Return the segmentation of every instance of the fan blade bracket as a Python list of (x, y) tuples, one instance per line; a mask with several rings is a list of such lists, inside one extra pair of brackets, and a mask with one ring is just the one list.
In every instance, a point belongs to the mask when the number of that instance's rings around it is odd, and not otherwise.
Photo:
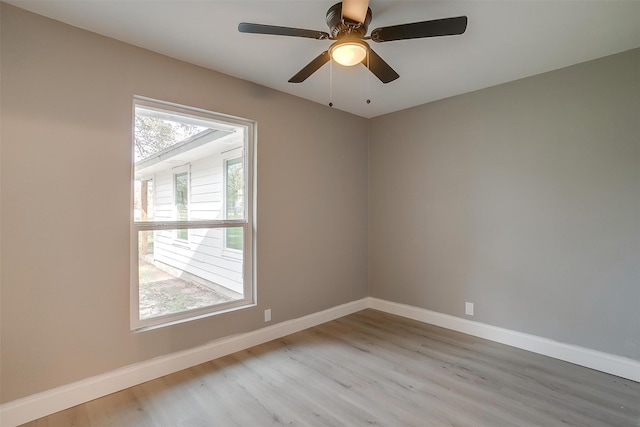
[(238, 26), (238, 31), (242, 33), (260, 34), (267, 35), (274, 35), (309, 38), (320, 40), (330, 39), (330, 35), (323, 31), (303, 29), (288, 27), (276, 26), (264, 24), (260, 24), (241, 22)]
[(421, 38), (446, 36), (463, 34), (466, 30), (468, 19), (465, 15), (457, 17), (418, 22), (378, 28), (372, 31), (370, 36), (371, 40), (378, 43), (383, 42)]

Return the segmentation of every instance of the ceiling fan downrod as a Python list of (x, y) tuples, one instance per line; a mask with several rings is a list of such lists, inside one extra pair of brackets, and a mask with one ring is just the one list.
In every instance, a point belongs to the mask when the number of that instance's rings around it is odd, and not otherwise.
[(345, 37), (352, 37), (361, 39), (365, 37), (367, 33), (369, 25), (372, 19), (372, 12), (370, 8), (367, 8), (366, 16), (364, 22), (358, 22), (342, 16), (342, 3), (337, 3), (327, 10), (326, 21), (330, 31), (331, 38), (334, 39), (339, 40)]

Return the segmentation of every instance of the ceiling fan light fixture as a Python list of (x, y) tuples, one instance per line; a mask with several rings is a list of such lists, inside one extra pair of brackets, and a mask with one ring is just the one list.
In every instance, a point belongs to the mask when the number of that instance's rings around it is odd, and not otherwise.
[(349, 66), (353, 66), (359, 64), (366, 58), (368, 51), (368, 46), (365, 42), (358, 40), (352, 40), (339, 41), (332, 45), (329, 51), (332, 59), (340, 65)]
[(402, 24), (375, 28), (367, 38), (366, 34), (373, 15), (368, 5), (370, 0), (344, 0), (329, 8), (326, 15), (326, 21), (331, 33), (321, 31), (244, 22), (238, 24), (238, 30), (243, 33), (249, 33), (307, 38), (319, 40), (335, 40), (333, 44), (315, 58), (289, 79), (289, 83), (301, 83), (331, 60), (343, 66), (353, 66), (361, 63), (384, 84), (394, 81), (401, 76), (374, 51), (365, 40), (377, 43), (404, 40), (456, 35), (463, 34), (466, 30), (468, 20), (467, 16), (462, 16)]

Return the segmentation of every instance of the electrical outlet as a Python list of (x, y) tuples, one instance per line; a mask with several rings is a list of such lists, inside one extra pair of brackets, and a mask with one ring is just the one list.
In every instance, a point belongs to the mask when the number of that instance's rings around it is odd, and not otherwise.
[(271, 309), (266, 309), (264, 312), (264, 321), (266, 322), (270, 322), (271, 320)]
[(465, 314), (468, 315), (473, 316), (474, 314), (474, 303), (470, 302), (465, 302)]

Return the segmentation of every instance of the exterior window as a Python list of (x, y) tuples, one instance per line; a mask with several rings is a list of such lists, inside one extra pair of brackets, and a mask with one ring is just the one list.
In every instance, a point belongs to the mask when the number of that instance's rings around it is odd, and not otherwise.
[[(244, 214), (244, 201), (243, 192), (244, 184), (243, 159), (240, 157), (225, 161), (225, 173), (226, 183), (225, 187), (226, 215), (226, 219), (236, 219), (241, 218)], [(243, 250), (243, 237), (241, 228), (226, 228), (225, 247), (228, 249)]]
[[(174, 175), (174, 188), (176, 216), (176, 221), (188, 221), (188, 172), (182, 172)], [(188, 229), (178, 229), (176, 232), (176, 237), (181, 240), (188, 240)]]
[(141, 330), (255, 305), (254, 250), (254, 194), (255, 168), (253, 155), (255, 139), (253, 122), (193, 108), (135, 97), (134, 101), (132, 246), (131, 295), (131, 329)]

